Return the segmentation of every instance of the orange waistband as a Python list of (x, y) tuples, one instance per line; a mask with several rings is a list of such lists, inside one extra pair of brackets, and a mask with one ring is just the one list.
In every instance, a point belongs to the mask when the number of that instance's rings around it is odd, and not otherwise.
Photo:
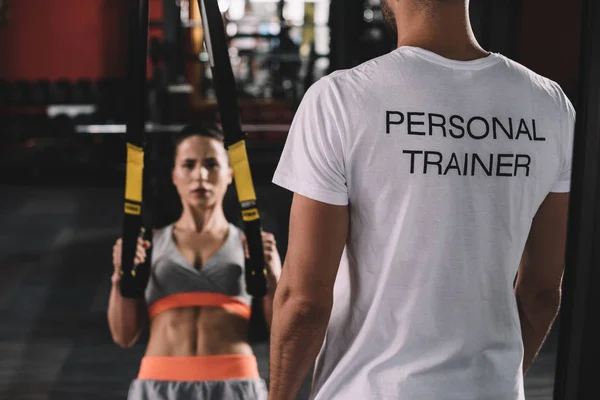
[(219, 381), (235, 379), (260, 379), (257, 362), (255, 356), (251, 355), (218, 355), (218, 356), (164, 357), (143, 357), (137, 379), (146, 380), (173, 381)]
[(251, 316), (251, 306), (241, 301), (236, 298), (216, 293), (206, 293), (193, 292), (189, 293), (181, 293), (168, 296), (158, 300), (149, 306), (149, 315), (151, 319), (163, 311), (176, 308), (200, 306), (206, 306), (221, 307), (237, 314), (249, 320)]

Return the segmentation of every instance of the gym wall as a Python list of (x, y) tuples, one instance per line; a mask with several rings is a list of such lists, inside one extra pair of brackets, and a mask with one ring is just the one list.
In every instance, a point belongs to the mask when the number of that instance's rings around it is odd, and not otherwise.
[(580, 0), (574, 0), (566, 2), (562, 0), (522, 0), (522, 4), (517, 45), (517, 61), (539, 73), (559, 83), (573, 102), (577, 96), (580, 54), (580, 45), (582, 4)]
[[(45, 79), (52, 80), (63, 78), (74, 80), (81, 78), (93, 79), (124, 77), (126, 72), (127, 33), (129, 1), (119, 0), (18, 0), (10, 3), (10, 13), (7, 25), (0, 29), (0, 78), (8, 81)], [(162, 0), (150, 0), (150, 19), (162, 19)], [(153, 29), (150, 35), (161, 35)]]
[[(20, 0), (11, 2), (8, 24), (0, 30), (0, 78), (8, 81), (45, 79), (52, 80), (63, 78), (74, 80), (81, 78), (94, 79), (125, 76), (126, 65), (128, 9), (129, 1), (119, 0)], [(581, 0), (570, 1), (568, 7), (563, 0), (520, 0), (520, 14), (516, 38), (517, 47), (515, 56), (518, 61), (538, 72), (558, 82), (572, 98), (576, 91), (579, 63), (579, 45)], [(162, 0), (150, 0), (150, 20), (162, 20)], [(162, 28), (150, 28), (149, 36), (162, 37)], [(542, 9), (544, 17), (539, 16)]]

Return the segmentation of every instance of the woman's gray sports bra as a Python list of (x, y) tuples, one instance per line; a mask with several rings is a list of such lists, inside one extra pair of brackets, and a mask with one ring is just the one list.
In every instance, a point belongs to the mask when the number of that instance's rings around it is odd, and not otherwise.
[(243, 236), (240, 229), (231, 224), (226, 241), (218, 251), (198, 270), (183, 256), (175, 244), (173, 234), (172, 224), (157, 232), (154, 236), (152, 243), (152, 264), (150, 278), (145, 292), (145, 296), (151, 319), (163, 311), (175, 308), (209, 306), (224, 308), (245, 318), (250, 318), (252, 297), (247, 293), (245, 279), (245, 254), (242, 240)]

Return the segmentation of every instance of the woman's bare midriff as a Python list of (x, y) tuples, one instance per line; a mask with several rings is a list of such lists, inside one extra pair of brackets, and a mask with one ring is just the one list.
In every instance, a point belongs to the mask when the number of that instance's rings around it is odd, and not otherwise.
[(252, 349), (248, 342), (247, 336), (248, 332), (248, 321), (238, 315), (221, 308), (213, 307), (196, 307), (192, 308), (183, 308), (164, 311), (152, 319), (150, 323), (150, 335), (149, 342), (146, 352), (146, 356), (203, 356), (234, 354), (253, 355)]

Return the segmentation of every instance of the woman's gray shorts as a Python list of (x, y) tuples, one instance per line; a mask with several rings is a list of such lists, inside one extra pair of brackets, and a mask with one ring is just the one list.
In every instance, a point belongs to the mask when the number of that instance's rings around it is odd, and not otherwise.
[(127, 400), (267, 400), (268, 391), (264, 380), (259, 377), (257, 364), (254, 356), (237, 355), (225, 356), (176, 357), (145, 357), (142, 361), (138, 378), (131, 383)]

